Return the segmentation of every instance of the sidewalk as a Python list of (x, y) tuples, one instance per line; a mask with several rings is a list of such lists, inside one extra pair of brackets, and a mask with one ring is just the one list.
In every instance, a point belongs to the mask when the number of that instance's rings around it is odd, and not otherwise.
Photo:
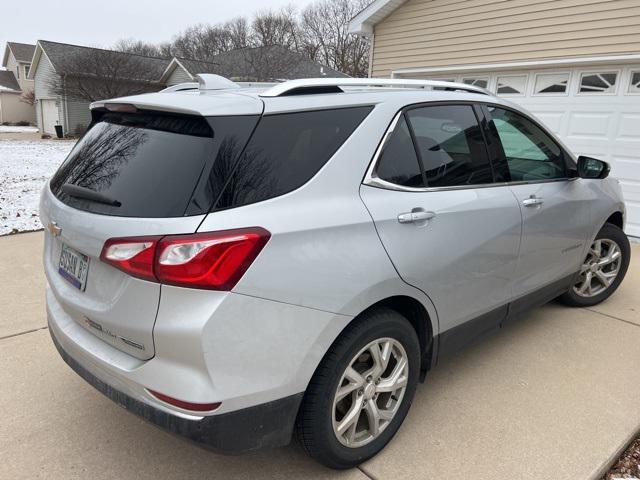
[(358, 469), (333, 473), (306, 458), (297, 445), (238, 457), (222, 457), (196, 447), (146, 424), (113, 404), (80, 379), (62, 362), (50, 341), (44, 312), (41, 255), (42, 232), (0, 237), (0, 306), (0, 412), (0, 450), (3, 460), (1, 478), (183, 479), (198, 478), (251, 479), (256, 478), (431, 479), (552, 480), (597, 478), (640, 428), (640, 383), (637, 370), (640, 363), (640, 245), (634, 245), (632, 264), (621, 288), (607, 303), (590, 310), (571, 309), (555, 304), (547, 305), (474, 347), (438, 366), (418, 389), (412, 408), (397, 436), (381, 454)]

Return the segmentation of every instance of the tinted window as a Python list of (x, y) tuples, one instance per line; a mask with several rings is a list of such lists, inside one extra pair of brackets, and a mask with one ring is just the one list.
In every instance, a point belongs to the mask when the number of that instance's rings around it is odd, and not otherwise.
[(520, 115), (511, 111), (493, 107), (489, 107), (493, 123), (501, 142), (507, 162), (511, 181), (531, 181), (553, 179), (566, 177), (566, 168), (561, 149), (546, 133), (531, 121)]
[[(51, 181), (51, 189), (60, 200), (76, 208), (108, 215), (144, 217), (176, 217), (185, 215), (187, 208), (205, 168), (210, 168), (226, 135), (215, 135), (207, 120), (201, 117), (187, 117), (166, 115), (106, 113), (99, 119), (77, 144)], [(119, 202), (120, 207), (72, 195), (65, 184), (71, 184), (100, 194), (104, 197)], [(211, 205), (210, 200), (203, 208), (193, 208), (190, 214), (205, 213)], [(255, 117), (246, 117), (246, 121), (255, 123)]]
[(454, 105), (452, 106), (432, 106), (414, 109), (407, 112), (415, 136), (420, 158), (425, 172), (428, 187), (441, 187), (493, 183), (493, 177), (484, 142), (476, 117), (470, 105)]
[(372, 109), (372, 107), (351, 108), (282, 114), (265, 116), (261, 119), (214, 209), (223, 209), (250, 204), (278, 196), (297, 189), (313, 177), (347, 139)]
[(405, 116), (401, 116), (392, 133), (384, 147), (376, 168), (376, 175), (381, 179), (398, 185), (414, 187), (424, 187), (423, 180), (416, 154), (409, 130), (404, 117)]

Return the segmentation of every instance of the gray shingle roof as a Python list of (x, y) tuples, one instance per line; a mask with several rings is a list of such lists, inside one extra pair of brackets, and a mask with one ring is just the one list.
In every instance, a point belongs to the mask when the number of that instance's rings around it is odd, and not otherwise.
[(106, 64), (117, 64), (123, 79), (132, 80), (150, 81), (154, 82), (159, 80), (163, 72), (171, 60), (116, 51), (40, 40), (40, 44), (58, 74), (79, 75), (86, 75), (91, 69), (91, 65), (96, 65), (95, 69), (98, 73)]
[(298, 53), (292, 51), (282, 46), (271, 46), (239, 49), (221, 53), (213, 57), (211, 62), (203, 62), (179, 58), (180, 63), (193, 75), (200, 73), (215, 73), (234, 80), (257, 81), (264, 81), (303, 78), (330, 77), (347, 77), (347, 75), (313, 61)]
[(7, 46), (8, 45), (17, 61), (22, 62), (26, 62), (30, 63), (33, 57), (35, 45), (19, 43), (15, 42), (7, 42)]
[(8, 88), (13, 90), (20, 91), (20, 88), (18, 83), (13, 72), (9, 71), (0, 70), (0, 87)]

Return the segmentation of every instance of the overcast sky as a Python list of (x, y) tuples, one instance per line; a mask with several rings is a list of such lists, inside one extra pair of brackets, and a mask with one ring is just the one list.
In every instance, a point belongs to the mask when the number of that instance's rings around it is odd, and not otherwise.
[(101, 47), (109, 47), (120, 38), (135, 38), (154, 43), (168, 40), (188, 26), (199, 23), (217, 23), (242, 15), (250, 16), (256, 11), (270, 8), (275, 9), (291, 4), (300, 9), (309, 4), (311, 0), (154, 0), (68, 0), (56, 2), (49, 0), (31, 0), (27, 1), (10, 1), (2, 9), (3, 22), (0, 31), (0, 52), (3, 52), (7, 41), (35, 44), (38, 39)]

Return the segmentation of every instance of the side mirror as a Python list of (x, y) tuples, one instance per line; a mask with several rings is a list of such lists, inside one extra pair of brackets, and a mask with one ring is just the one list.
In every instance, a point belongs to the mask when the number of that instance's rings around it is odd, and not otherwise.
[(609, 175), (610, 167), (608, 163), (594, 158), (583, 156), (578, 157), (578, 176), (582, 178), (591, 179), (604, 179)]

